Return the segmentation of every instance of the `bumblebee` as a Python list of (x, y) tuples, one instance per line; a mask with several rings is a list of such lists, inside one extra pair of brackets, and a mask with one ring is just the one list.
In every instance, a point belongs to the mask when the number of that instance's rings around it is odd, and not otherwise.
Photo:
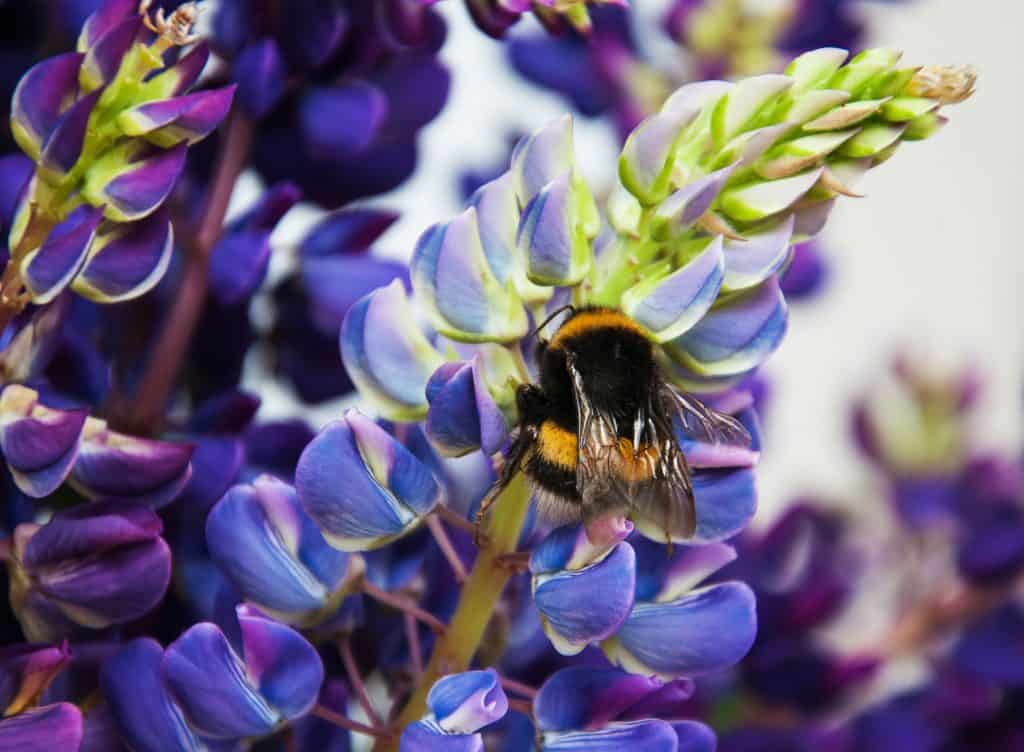
[(494, 486), (483, 500), (477, 518), (478, 529), (490, 505), (518, 472), (526, 472), (544, 519), (560, 524), (582, 520), (585, 524), (609, 515), (632, 515), (643, 525), (663, 531), (667, 543), (694, 535), (696, 520), (691, 473), (677, 439), (677, 429), (706, 442), (749, 443), (750, 436), (739, 422), (672, 388), (665, 380), (656, 361), (655, 347), (638, 324), (619, 310), (598, 307), (568, 308), (569, 313), (549, 341), (539, 340), (536, 354), (540, 383), (519, 385), (516, 395), (519, 423), (513, 433), (510, 451)]

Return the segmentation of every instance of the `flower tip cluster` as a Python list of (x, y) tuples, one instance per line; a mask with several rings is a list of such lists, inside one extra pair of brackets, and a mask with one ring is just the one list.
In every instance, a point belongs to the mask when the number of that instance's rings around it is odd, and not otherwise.
[(930, 65), (922, 68), (916, 72), (906, 88), (906, 93), (911, 96), (922, 97), (936, 100), (943, 104), (959, 104), (974, 94), (977, 78), (977, 70), (971, 65)]
[(149, 9), (153, 0), (140, 0), (139, 11), (147, 28), (159, 35), (170, 44), (176, 46), (183, 46), (196, 42), (200, 38), (192, 32), (200, 14), (197, 2), (186, 2), (173, 11), (170, 16), (166, 17), (163, 8), (158, 8), (153, 17), (149, 17)]

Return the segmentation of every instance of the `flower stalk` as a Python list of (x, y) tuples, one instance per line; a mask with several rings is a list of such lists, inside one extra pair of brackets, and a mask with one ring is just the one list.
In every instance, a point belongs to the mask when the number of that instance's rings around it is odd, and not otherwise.
[[(427, 694), (435, 682), (444, 675), (465, 671), (469, 666), (511, 573), (500, 561), (501, 557), (515, 550), (528, 508), (530, 493), (524, 477), (520, 473), (508, 486), (495, 503), (485, 531), (489, 545), (482, 549), (465, 583), (452, 619), (436, 643), (429, 661), (416, 689), (402, 710), (395, 724), (395, 728), (403, 728), (420, 719), (425, 712)], [(373, 752), (397, 752), (397, 740), (384, 738), (378, 740)]]

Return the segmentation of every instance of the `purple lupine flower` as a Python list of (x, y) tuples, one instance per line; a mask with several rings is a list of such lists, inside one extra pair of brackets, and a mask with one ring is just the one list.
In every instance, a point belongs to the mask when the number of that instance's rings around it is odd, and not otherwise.
[(214, 506), (206, 520), (207, 545), (213, 559), (232, 582), (244, 598), (284, 621), (303, 625), (332, 616), (328, 608), (338, 606), (353, 578), (362, 574), (362, 564), (357, 555), (344, 553), (328, 545), (320, 531), (302, 508), (293, 488), (278, 480), (265, 476), (256, 479), (252, 485), (235, 486)]
[(615, 750), (625, 746), (645, 749), (686, 752), (712, 752), (716, 745), (714, 732), (702, 723), (684, 718), (684, 704), (693, 692), (692, 683), (687, 680), (675, 680), (666, 683), (651, 677), (626, 673), (614, 668), (579, 666), (560, 670), (552, 675), (541, 688), (533, 703), (534, 713), (541, 738), (540, 749), (554, 751), (582, 749), (593, 750)]
[(497, 673), (492, 669), (480, 671), (472, 671), (443, 677), (433, 685), (427, 698), (427, 705), (431, 714), (425, 719), (409, 725), (403, 730), (399, 746), (400, 752), (426, 752), (431, 749), (446, 752), (483, 752), (483, 741), (479, 731), (502, 718), (508, 711), (508, 700), (500, 685)]
[(327, 3), (303, 1), (301, 7), (272, 9), (250, 0), (230, 0), (219, 5), (213, 20), (212, 42), (219, 55), (230, 62), (230, 76), (238, 85), (238, 100), (243, 111), (252, 119), (268, 119), (254, 146), (255, 167), (270, 181), (295, 180), (308, 198), (331, 208), (361, 197), (387, 191), (404, 181), (415, 167), (417, 132), (439, 113), (447, 97), (450, 77), (436, 57), (444, 38), (444, 24), (433, 10), (418, 2), (386, 2), (373, 9), (355, 0)]
[[(442, 489), (430, 469), (385, 430), (358, 411), (349, 410), (343, 419), (328, 426), (312, 441), (303, 453), (296, 470), (296, 488), (307, 513), (316, 521), (330, 544), (343, 551), (368, 550), (385, 544), (415, 529), (440, 501)], [(338, 477), (348, 478), (344, 486), (335, 482)]]
[(54, 640), (88, 629), (100, 629), (134, 620), (152, 610), (163, 597), (170, 579), (170, 549), (160, 536), (163, 524), (151, 510), (139, 504), (108, 501), (74, 507), (60, 512), (44, 525), (25, 523), (16, 528), (11, 566), (12, 588), (11, 600), (25, 634), (34, 640)]

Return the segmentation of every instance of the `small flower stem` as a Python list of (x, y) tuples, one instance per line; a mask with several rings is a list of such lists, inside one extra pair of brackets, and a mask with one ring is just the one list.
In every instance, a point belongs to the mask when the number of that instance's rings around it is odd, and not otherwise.
[(538, 694), (538, 690), (533, 687), (501, 675), (500, 681), (503, 688), (508, 691), (515, 693), (531, 700)]
[(178, 292), (160, 330), (130, 407), (115, 404), (112, 412), (115, 426), (139, 433), (154, 433), (159, 430), (159, 422), (177, 378), (203, 308), (207, 292), (209, 256), (219, 238), (231, 196), (237, 179), (245, 165), (253, 138), (253, 123), (238, 109), (232, 112), (224, 134), (205, 212), (191, 247), (187, 249), (182, 279)]
[[(520, 473), (509, 484), (495, 503), (486, 528), (489, 545), (482, 549), (465, 584), (451, 621), (443, 633), (438, 637), (428, 665), (414, 692), (399, 715), (396, 728), (401, 729), (422, 717), (425, 711), (427, 694), (435, 682), (442, 676), (466, 670), (475, 655), (510, 574), (498, 561), (500, 557), (515, 550), (528, 509), (530, 494), (528, 485)], [(397, 740), (381, 740), (374, 747), (374, 752), (397, 752)]]
[(416, 681), (420, 679), (424, 670), (422, 648), (419, 637), (418, 623), (414, 617), (410, 614), (406, 613), (404, 616), (406, 637), (408, 642), (413, 674)]
[(523, 551), (515, 551), (501, 556), (497, 558), (498, 564), (504, 567), (512, 574), (517, 574), (528, 570), (531, 553)]
[(528, 716), (532, 716), (532, 705), (530, 701), (513, 698), (508, 699), (509, 708)]
[(345, 668), (349, 683), (366, 715), (374, 726), (382, 726), (382, 721), (371, 702), (357, 664), (353, 655), (348, 637), (343, 637), (338, 644), (339, 653)]
[(362, 592), (366, 595), (401, 612), (410, 614), (415, 618), (422, 622), (439, 634), (444, 632), (446, 628), (445, 624), (436, 617), (418, 606), (409, 598), (383, 590), (372, 583), (364, 579), (361, 586)]
[(383, 740), (394, 741), (393, 733), (388, 729), (371, 726), (357, 722), (346, 717), (321, 705), (317, 705), (311, 710), (312, 715), (352, 732), (374, 737)]
[(460, 529), (471, 534), (475, 533), (475, 527), (473, 523), (454, 511), (442, 505), (435, 508), (435, 513), (448, 524)]
[(458, 583), (462, 584), (468, 576), (464, 565), (453, 545), (442, 522), (438, 517), (431, 515), (426, 518), (426, 523), (437, 544), (443, 555), (451, 567)]

